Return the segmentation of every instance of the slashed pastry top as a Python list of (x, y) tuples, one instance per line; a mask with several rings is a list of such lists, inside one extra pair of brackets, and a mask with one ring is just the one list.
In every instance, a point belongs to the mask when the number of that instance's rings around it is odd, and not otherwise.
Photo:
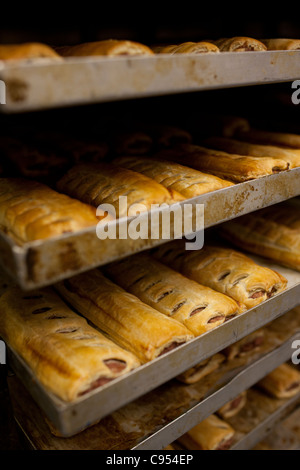
[(272, 371), (257, 383), (258, 386), (273, 396), (277, 398), (286, 398), (291, 397), (299, 393), (300, 389), (300, 372), (296, 368), (291, 365), (287, 363), (283, 363)]
[(159, 246), (153, 250), (153, 256), (167, 265), (180, 272), (187, 277), (211, 288), (227, 295), (242, 303), (248, 308), (254, 307), (260, 303), (285, 289), (288, 281), (281, 275), (273, 270), (259, 265), (247, 256), (242, 253), (229, 248), (206, 245), (201, 250), (193, 251), (186, 251), (182, 240), (176, 240), (167, 244)]
[(188, 369), (181, 374), (176, 377), (178, 381), (188, 384), (192, 384), (197, 382), (213, 372), (218, 369), (221, 364), (225, 361), (226, 357), (221, 353), (217, 353), (212, 356), (204, 360), (192, 367)]
[[(175, 191), (169, 190), (154, 180), (146, 176), (131, 170), (106, 163), (82, 163), (71, 168), (61, 179), (57, 184), (58, 190), (81, 201), (96, 207), (102, 204), (110, 204), (114, 206), (118, 218), (127, 215), (135, 215), (130, 213), (131, 209), (144, 210), (150, 210), (152, 204), (161, 204), (165, 203), (170, 204), (185, 198)], [(126, 200), (127, 204), (120, 204), (119, 196), (126, 196)]]
[(219, 49), (216, 45), (206, 41), (202, 41), (196, 42), (191, 41), (187, 42), (181, 43), (177, 45), (173, 45), (159, 46), (153, 49), (155, 53), (182, 54), (186, 54), (193, 53), (191, 54), (214, 53), (220, 53)]
[(233, 186), (231, 182), (224, 180), (213, 175), (204, 173), (176, 163), (148, 157), (142, 158), (136, 158), (128, 156), (116, 158), (113, 162), (118, 165), (136, 171), (154, 179), (168, 189), (178, 192), (187, 198), (189, 198), (226, 187)]
[(222, 419), (226, 419), (236, 415), (246, 404), (247, 402), (247, 390), (246, 390), (242, 392), (237, 396), (228, 402), (219, 409), (217, 410), (216, 414)]
[(149, 305), (166, 315), (182, 323), (197, 336), (219, 325), (241, 313), (242, 309), (233, 299), (228, 297), (189, 279), (144, 253), (140, 253), (103, 267), (106, 274), (115, 282), (129, 292), (133, 294)]
[(49, 46), (45, 44), (36, 42), (27, 42), (29, 43), (17, 44), (4, 44), (0, 45), (0, 60), (19, 60), (23, 59), (48, 58), (61, 59), (59, 54), (55, 50)]
[(239, 154), (261, 158), (269, 158), (282, 160), (287, 162), (290, 168), (295, 168), (300, 166), (300, 149), (291, 149), (283, 148), (278, 146), (257, 144), (239, 140), (221, 137), (213, 137), (205, 140), (205, 145), (227, 152), (235, 154)]
[(251, 252), (271, 259), (283, 265), (293, 269), (300, 270), (300, 222), (299, 207), (295, 206), (288, 201), (265, 208), (242, 217), (225, 223), (220, 229), (221, 234), (237, 246), (245, 249)]
[(261, 177), (286, 170), (290, 167), (286, 161), (269, 157), (256, 157), (232, 153), (192, 144), (182, 144), (175, 148), (163, 150), (156, 154), (154, 158), (160, 158), (170, 160), (195, 169), (213, 174), (221, 178), (227, 179), (234, 182), (241, 182)]
[(107, 56), (111, 57), (120, 56), (153, 55), (154, 53), (149, 47), (141, 43), (129, 40), (111, 39), (91, 42), (68, 46), (61, 46), (56, 48), (57, 52), (65, 57), (70, 56)]
[(238, 36), (237, 37), (225, 38), (221, 38), (213, 42), (219, 47), (221, 52), (235, 52), (256, 51), (264, 51), (268, 48), (260, 41), (256, 39), (248, 37)]
[(225, 421), (214, 414), (212, 414), (190, 430), (178, 439), (179, 442), (184, 445), (185, 448), (189, 450), (226, 450), (232, 445), (235, 432), (233, 428)]
[(52, 288), (25, 292), (18, 288), (13, 287), (6, 290), (0, 298), (0, 335), (13, 350), (22, 357), (31, 369), (36, 377), (46, 389), (52, 392), (63, 400), (68, 402), (73, 401), (90, 391), (101, 386), (139, 366), (140, 362), (133, 354), (121, 348), (88, 324), (86, 320), (71, 310)]
[(274, 38), (272, 39), (261, 39), (261, 43), (262, 41), (266, 46), (268, 50), (299, 50), (300, 48), (300, 40), (298, 39), (282, 38)]
[(96, 216), (95, 208), (57, 192), (45, 185), (34, 181), (21, 178), (0, 178), (0, 228), (20, 244), (30, 241), (49, 238), (53, 236), (60, 235), (64, 233), (73, 232), (87, 227), (96, 226), (99, 221)]
[(233, 343), (222, 350), (222, 354), (226, 356), (227, 360), (232, 360), (238, 357), (239, 358), (260, 350), (265, 340), (265, 329), (261, 328), (249, 334), (243, 338), (238, 341)]
[(109, 335), (115, 341), (135, 354), (143, 363), (151, 360), (188, 341), (194, 337), (191, 331), (173, 318), (169, 318), (126, 291), (109, 280), (98, 270), (92, 270), (56, 284), (55, 287), (65, 300), (90, 321)]

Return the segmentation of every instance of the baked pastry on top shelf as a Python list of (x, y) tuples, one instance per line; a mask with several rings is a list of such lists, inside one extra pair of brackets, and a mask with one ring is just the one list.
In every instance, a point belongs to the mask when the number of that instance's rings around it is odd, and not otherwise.
[(92, 226), (96, 226), (99, 221), (97, 217), (95, 208), (63, 194), (57, 192), (44, 184), (34, 181), (21, 178), (0, 178), (0, 227), (6, 234), (14, 239), (17, 243), (22, 244), (33, 240), (44, 239), (72, 232)]
[(261, 39), (261, 43), (262, 41), (266, 46), (268, 50), (299, 50), (300, 48), (300, 40), (298, 39), (284, 38), (272, 38), (270, 39)]
[[(132, 206), (139, 208), (139, 210), (150, 210), (152, 204), (170, 204), (184, 200), (184, 197), (174, 190), (169, 190), (154, 180), (144, 175), (131, 170), (107, 163), (82, 163), (73, 167), (58, 181), (57, 186), (59, 191), (88, 204), (97, 207), (102, 204), (110, 204), (114, 206), (118, 218), (129, 214)], [(119, 202), (119, 196), (127, 196), (127, 204), (123, 207)]]
[(148, 46), (138, 42), (129, 40), (112, 39), (90, 42), (74, 45), (56, 47), (56, 51), (63, 57), (99, 56), (115, 57), (126, 56), (150, 56), (155, 54)]
[(0, 60), (8, 61), (9, 60), (37, 59), (38, 58), (49, 58), (61, 60), (60, 55), (51, 47), (45, 44), (37, 42), (29, 42), (21, 44), (4, 44), (0, 45)]
[(221, 52), (237, 52), (258, 51), (266, 51), (267, 49), (266, 45), (262, 43), (262, 42), (258, 40), (253, 38), (240, 36), (225, 38), (221, 38), (212, 42), (220, 49)]
[(176, 163), (165, 160), (157, 159), (149, 157), (136, 157), (125, 156), (114, 159), (113, 163), (119, 166), (124, 167), (143, 174), (157, 181), (168, 189), (176, 191), (186, 198), (190, 198), (213, 191), (235, 185), (233, 183), (210, 174), (204, 173)]

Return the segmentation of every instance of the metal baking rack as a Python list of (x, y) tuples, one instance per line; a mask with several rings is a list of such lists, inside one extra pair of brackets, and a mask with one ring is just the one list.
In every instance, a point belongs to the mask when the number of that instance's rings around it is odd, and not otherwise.
[[(265, 301), (210, 331), (205, 333), (161, 357), (149, 362), (97, 390), (90, 392), (73, 403), (66, 403), (47, 391), (34, 377), (30, 369), (18, 355), (11, 350), (8, 343), (8, 358), (12, 368), (24, 383), (32, 395), (61, 435), (66, 436), (71, 436), (119, 408), (154, 389), (180, 374), (184, 371), (225, 348), (298, 305), (300, 292), (300, 273), (289, 269), (280, 267), (262, 259), (253, 257), (262, 265), (275, 269), (287, 278), (288, 282), (286, 290)], [(181, 419), (186, 420), (190, 425), (190, 419), (186, 413)]]
[[(22, 289), (27, 290), (49, 285), (61, 280), (132, 254), (167, 242), (169, 240), (157, 239), (112, 239), (100, 240), (97, 236), (95, 226), (78, 232), (19, 245), (0, 230), (0, 265)], [(194, 222), (196, 218), (196, 205), (204, 204), (204, 229), (267, 206), (289, 199), (300, 194), (300, 167), (284, 172), (241, 183), (196, 197), (184, 201), (179, 203), (182, 207), (186, 204), (193, 204)], [(121, 219), (117, 221), (117, 225), (129, 224), (131, 220)], [(183, 231), (184, 236), (188, 234)]]
[(263, 52), (249, 52), (209, 54), (198, 55), (192, 54), (158, 54), (146, 57), (122, 57), (114, 58), (92, 57), (56, 59), (41, 59), (13, 62), (0, 62), (0, 78), (6, 85), (6, 104), (0, 107), (0, 112), (13, 113), (111, 101), (189, 92), (212, 89), (281, 82), (299, 79), (300, 73), (300, 51), (265, 51)]

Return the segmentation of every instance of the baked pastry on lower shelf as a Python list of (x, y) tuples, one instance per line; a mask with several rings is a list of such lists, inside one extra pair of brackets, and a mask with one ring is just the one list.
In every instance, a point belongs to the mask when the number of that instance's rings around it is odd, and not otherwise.
[(98, 270), (92, 270), (56, 284), (55, 287), (62, 297), (80, 313), (107, 334), (117, 343), (134, 353), (144, 363), (157, 357), (192, 339), (194, 335), (185, 326), (174, 319), (166, 316), (143, 302), (135, 296), (127, 292), (109, 280)]
[(212, 148), (227, 152), (234, 154), (246, 155), (250, 157), (263, 158), (271, 158), (276, 160), (285, 161), (290, 169), (295, 168), (300, 166), (300, 149), (290, 149), (272, 145), (265, 145), (259, 144), (222, 137), (211, 137), (206, 140), (204, 144)]
[[(169, 190), (155, 180), (134, 171), (107, 163), (83, 163), (73, 167), (58, 181), (57, 186), (58, 190), (81, 201), (96, 207), (102, 204), (110, 204), (114, 206), (117, 217), (126, 216), (134, 206), (139, 210), (145, 209), (150, 210), (152, 204), (161, 204), (165, 203), (170, 204), (183, 200), (185, 198), (175, 191)], [(127, 203), (123, 207), (119, 202), (120, 196), (126, 196)]]
[(197, 336), (212, 329), (239, 314), (243, 310), (241, 306), (231, 298), (191, 280), (187, 278), (144, 253), (140, 253), (104, 267), (105, 273), (115, 282), (127, 291), (134, 295), (147, 304), (164, 314), (182, 323)]
[(236, 37), (226, 38), (221, 38), (215, 41), (214, 40), (214, 44), (218, 46), (221, 52), (236, 52), (257, 51), (264, 51), (268, 49), (265, 44), (258, 40), (253, 38), (240, 36)]
[(262, 41), (266, 46), (268, 50), (299, 50), (300, 48), (300, 40), (298, 39), (284, 38), (274, 38), (272, 39), (261, 39), (261, 43)]
[(243, 357), (251, 353), (259, 351), (265, 340), (265, 329), (261, 328), (249, 334), (243, 338), (225, 348), (222, 352), (225, 356), (227, 360), (234, 360), (232, 359)]
[(288, 398), (297, 395), (300, 391), (300, 372), (296, 368), (292, 366), (287, 363), (283, 363), (258, 382), (257, 385), (259, 387), (276, 398)]
[(179, 164), (149, 157), (139, 158), (127, 156), (124, 157), (119, 157), (113, 161), (116, 165), (127, 168), (145, 175), (155, 180), (170, 190), (174, 190), (182, 195), (186, 198), (190, 198), (213, 191), (231, 186), (235, 184), (210, 174), (207, 174)]
[(45, 44), (36, 42), (27, 42), (29, 43), (17, 44), (4, 44), (0, 45), (0, 60), (21, 60), (25, 59), (48, 58), (61, 59), (59, 54), (55, 50), (49, 46)]
[(139, 366), (140, 363), (136, 356), (115, 344), (88, 324), (86, 320), (71, 310), (51, 288), (27, 292), (23, 292), (18, 288), (13, 287), (8, 289), (0, 298), (0, 335), (6, 342), (28, 365), (37, 379), (50, 391), (65, 401), (69, 402), (75, 400), (88, 392), (101, 386)]
[(97, 225), (99, 221), (97, 217), (95, 208), (63, 194), (57, 192), (45, 185), (34, 181), (21, 178), (0, 178), (0, 228), (20, 244), (35, 240), (48, 238), (66, 233), (74, 232), (78, 230)]
[(282, 275), (271, 269), (261, 266), (244, 254), (235, 250), (219, 246), (215, 246), (205, 245), (201, 250), (193, 251), (186, 251), (183, 240), (176, 240), (167, 244), (159, 246), (153, 250), (153, 256), (165, 264), (180, 272), (185, 276), (199, 283), (229, 296), (249, 308), (256, 306), (265, 300), (282, 291), (286, 288), (287, 281)]
[(59, 54), (64, 57), (77, 56), (106, 56), (110, 57), (127, 56), (138, 56), (142, 55), (150, 56), (155, 53), (147, 46), (141, 43), (129, 40), (111, 39), (90, 42), (74, 45), (57, 47), (56, 49)]
[(214, 414), (212, 414), (179, 438), (178, 440), (187, 450), (228, 450), (233, 443), (233, 439), (236, 431), (225, 421)]
[(268, 258), (284, 266), (300, 271), (300, 223), (299, 208), (288, 202), (283, 203), (272, 206), (225, 223), (220, 229), (221, 234), (237, 246), (255, 254)]
[(254, 128), (252, 127), (247, 130), (236, 129), (234, 133), (231, 137), (254, 144), (258, 144), (270, 146), (277, 146), (289, 149), (300, 149), (300, 134), (285, 132), (270, 131)]
[(192, 384), (197, 382), (203, 378), (210, 374), (219, 368), (219, 367), (226, 359), (224, 355), (220, 353), (217, 353), (212, 356), (204, 360), (192, 367), (185, 371), (181, 374), (176, 377), (178, 381), (188, 384)]
[(242, 392), (237, 396), (218, 409), (216, 413), (220, 418), (225, 419), (229, 418), (236, 415), (246, 404), (247, 402), (247, 390), (246, 390)]
[(154, 157), (176, 162), (203, 172), (207, 172), (219, 177), (225, 179), (235, 182), (242, 182), (269, 175), (287, 170), (290, 167), (286, 161), (269, 157), (256, 157), (232, 153), (192, 144), (182, 144), (174, 148), (163, 150), (157, 153)]

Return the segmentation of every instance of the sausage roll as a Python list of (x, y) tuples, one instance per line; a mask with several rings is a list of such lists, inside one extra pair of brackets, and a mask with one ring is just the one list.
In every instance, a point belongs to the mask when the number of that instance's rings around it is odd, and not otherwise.
[(235, 52), (256, 51), (263, 51), (267, 50), (267, 46), (260, 41), (249, 37), (233, 37), (231, 38), (222, 38), (215, 41), (214, 40), (214, 44), (219, 48), (221, 52)]
[(0, 60), (19, 60), (26, 59), (45, 58), (49, 58), (60, 59), (60, 55), (52, 48), (45, 44), (41, 43), (33, 42), (34, 43), (14, 44), (0, 45)]
[(84, 394), (105, 384), (139, 366), (140, 362), (133, 354), (121, 348), (88, 324), (86, 320), (71, 310), (51, 288), (23, 293), (19, 288), (11, 287), (0, 297), (0, 334), (10, 347), (24, 359), (36, 377), (45, 388), (67, 402), (73, 401)]
[(186, 198), (190, 198), (213, 191), (227, 187), (232, 186), (234, 183), (224, 180), (213, 175), (207, 174), (182, 165), (165, 160), (143, 157), (136, 158), (128, 156), (120, 157), (113, 161), (113, 163), (119, 166), (124, 167), (143, 174), (155, 180), (169, 190), (174, 190)]
[(266, 376), (257, 383), (258, 386), (276, 398), (288, 398), (293, 396), (299, 393), (300, 389), (300, 372), (296, 368), (292, 366), (287, 363), (284, 363), (272, 371)]
[(96, 215), (95, 208), (62, 194), (58, 193), (47, 186), (37, 182), (20, 178), (0, 178), (0, 228), (20, 244), (35, 240), (48, 238), (70, 232), (97, 225), (99, 221)]
[(238, 395), (238, 396), (228, 402), (219, 409), (218, 409), (216, 413), (220, 418), (225, 419), (230, 418), (235, 415), (238, 414), (241, 409), (246, 405), (247, 401), (247, 392), (246, 390), (242, 392)]
[(132, 352), (144, 363), (157, 357), (192, 339), (194, 335), (182, 324), (172, 318), (168, 318), (133, 295), (127, 292), (109, 280), (98, 270), (93, 270), (83, 274), (73, 277), (68, 280), (58, 283), (55, 287), (65, 300), (90, 321), (110, 336), (114, 341)]
[(233, 443), (233, 440), (235, 433), (234, 429), (226, 422), (213, 413), (178, 439), (178, 440), (187, 450), (226, 450), (230, 448)]
[(108, 39), (104, 40), (84, 43), (76, 45), (66, 46), (61, 46), (56, 48), (57, 52), (62, 56), (66, 57), (73, 56), (107, 56), (111, 57), (122, 56), (135, 56), (139, 55), (147, 56), (155, 54), (149, 47), (138, 42), (128, 40)]
[(287, 148), (296, 149), (300, 149), (300, 135), (298, 134), (283, 132), (276, 132), (250, 128), (245, 131), (241, 129), (237, 129), (234, 136), (239, 140), (242, 140), (254, 144), (259, 144), (273, 146), (277, 146)]
[(261, 177), (286, 170), (290, 167), (286, 161), (269, 157), (255, 157), (236, 154), (231, 153), (197, 145), (186, 145), (184, 144), (172, 149), (168, 149), (161, 151), (156, 154), (156, 158), (167, 159), (198, 170), (203, 172), (207, 172), (219, 177), (235, 182), (241, 182)]
[(300, 218), (299, 213), (295, 207), (287, 202), (269, 207), (225, 223), (220, 229), (221, 234), (237, 246), (251, 252), (270, 259), (284, 266), (300, 271)]
[[(114, 206), (117, 217), (126, 216), (132, 205), (138, 204), (139, 210), (144, 208), (150, 210), (152, 204), (160, 204), (165, 203), (169, 204), (179, 201), (184, 200), (184, 197), (172, 190), (169, 190), (154, 180), (146, 176), (131, 170), (106, 163), (82, 163), (71, 168), (61, 179), (57, 184), (58, 190), (81, 201), (96, 207), (102, 204), (110, 204)], [(127, 203), (123, 208), (119, 201), (119, 196), (127, 196)]]
[(202, 361), (193, 367), (187, 370), (175, 378), (181, 382), (188, 384), (192, 384), (197, 382), (213, 372), (218, 369), (221, 364), (225, 361), (225, 357), (222, 353), (218, 353)]
[(221, 137), (213, 137), (206, 140), (205, 144), (212, 148), (215, 148), (219, 150), (235, 154), (245, 155), (253, 157), (264, 158), (269, 158), (283, 160), (289, 165), (289, 168), (295, 168), (300, 166), (300, 149), (290, 149), (268, 145), (255, 144), (243, 141)]
[(225, 348), (222, 352), (226, 357), (227, 360), (234, 360), (232, 359), (243, 357), (251, 353), (259, 351), (264, 342), (265, 338), (265, 333), (264, 329), (259, 329), (247, 335), (247, 336)]
[(214, 53), (220, 53), (219, 48), (214, 44), (209, 42), (203, 41), (198, 42), (185, 42), (178, 45), (171, 45), (160, 47), (158, 49), (154, 49), (154, 52), (158, 53), (181, 54), (187, 54), (191, 53), (191, 54)]
[(154, 257), (167, 265), (180, 272), (185, 276), (199, 283), (229, 296), (249, 308), (251, 308), (255, 306), (285, 289), (288, 281), (280, 274), (273, 270), (259, 265), (247, 256), (240, 252), (227, 248), (206, 245), (201, 250), (195, 251), (186, 251), (182, 240), (176, 240), (167, 244), (159, 246), (153, 250)]
[(164, 265), (147, 254), (140, 253), (104, 267), (105, 272), (110, 278), (124, 289), (138, 297), (142, 301), (164, 314), (184, 324), (196, 336), (214, 328), (240, 313), (242, 308), (231, 298), (188, 279), (179, 273)]
[(269, 51), (270, 50), (299, 50), (300, 48), (300, 41), (299, 39), (279, 38), (275, 38), (273, 39), (262, 39), (261, 42), (263, 42)]

